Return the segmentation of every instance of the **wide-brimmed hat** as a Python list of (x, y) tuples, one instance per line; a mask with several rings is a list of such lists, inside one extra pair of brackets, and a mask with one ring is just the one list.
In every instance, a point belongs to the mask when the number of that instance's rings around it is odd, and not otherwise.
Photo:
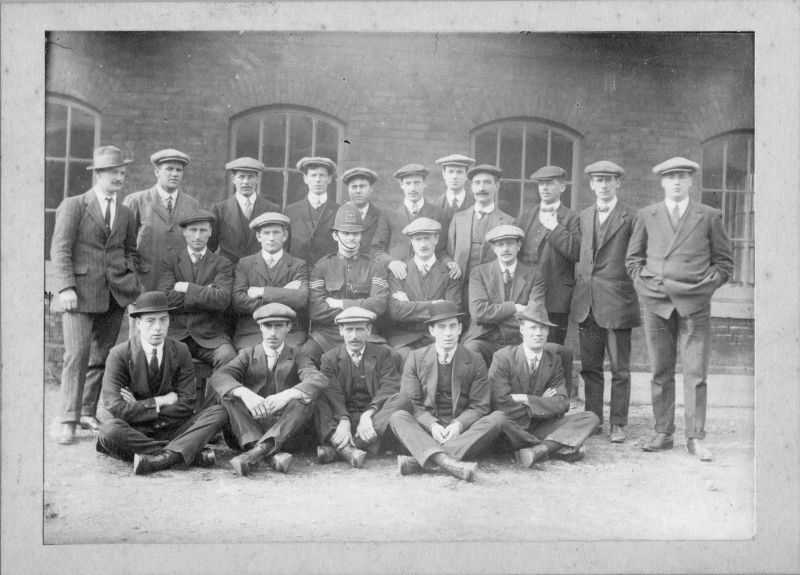
[(459, 312), (458, 304), (446, 300), (433, 303), (430, 308), (431, 317), (425, 321), (425, 325), (430, 325), (439, 321), (456, 317), (460, 319), (466, 314)]
[(557, 327), (557, 325), (549, 321), (549, 318), (544, 304), (540, 302), (535, 302), (531, 301), (523, 311), (516, 314), (516, 318), (519, 320), (526, 320), (553, 327)]
[(157, 313), (173, 311), (178, 308), (168, 306), (165, 293), (160, 291), (151, 291), (140, 294), (133, 305), (133, 309), (129, 311), (129, 316), (134, 318), (147, 313)]
[(88, 170), (99, 170), (122, 166), (133, 162), (133, 160), (124, 160), (120, 149), (114, 146), (101, 146), (93, 150), (93, 163), (85, 168)]

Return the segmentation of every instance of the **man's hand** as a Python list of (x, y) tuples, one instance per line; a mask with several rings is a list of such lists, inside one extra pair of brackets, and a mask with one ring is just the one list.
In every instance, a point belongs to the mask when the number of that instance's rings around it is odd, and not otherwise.
[(121, 396), (124, 401), (129, 404), (133, 404), (137, 401), (134, 396), (132, 392), (127, 388), (123, 386), (120, 391)]
[[(300, 289), (300, 288), (302, 284), (301, 280), (293, 280), (285, 285), (282, 289), (290, 289), (295, 290)], [(263, 293), (263, 287), (262, 289), (262, 295)]]
[(331, 297), (326, 297), (325, 300), (326, 304), (331, 308), (336, 309), (343, 309), (343, 301), (340, 299), (335, 299)]
[(257, 299), (263, 297), (264, 291), (264, 287), (258, 287), (252, 286), (248, 288), (247, 293), (248, 297), (252, 299)]
[(444, 430), (444, 442), (457, 438), (461, 434), (462, 430), (462, 426), (460, 422), (453, 420)]
[(178, 400), (178, 395), (174, 392), (170, 392), (162, 396), (157, 396), (154, 398), (159, 409), (165, 406), (175, 404)]
[(404, 280), (407, 276), (407, 267), (405, 263), (399, 260), (394, 260), (388, 264), (388, 270), (392, 272), (395, 277), (400, 280)]
[(406, 293), (404, 292), (395, 292), (392, 294), (392, 298), (398, 301), (404, 302), (408, 302), (410, 301)]
[(371, 410), (365, 412), (360, 416), (359, 423), (356, 434), (361, 440), (367, 443), (370, 443), (377, 439), (377, 434), (374, 428)]
[(71, 311), (77, 308), (77, 295), (74, 289), (68, 288), (59, 293), (59, 300), (62, 310), (67, 311)]
[(431, 435), (435, 441), (440, 444), (446, 442), (445, 429), (442, 425), (437, 422), (431, 425), (430, 431)]
[(462, 274), (462, 271), (460, 267), (457, 263), (453, 261), (454, 262), (447, 262), (447, 266), (449, 270), (449, 277), (454, 280), (456, 280), (460, 278)]
[(511, 400), (524, 405), (529, 406), (529, 400), (527, 395), (525, 394), (510, 394)]
[(231, 394), (241, 399), (251, 414), (256, 419), (264, 419), (267, 415), (267, 408), (265, 404), (265, 399), (254, 392), (242, 386), (234, 389)]
[(174, 285), (173, 290), (180, 293), (187, 293), (188, 289), (189, 282), (176, 282)]
[(351, 444), (352, 444), (351, 424), (348, 419), (341, 419), (339, 422), (334, 432), (331, 437), (331, 443), (335, 449), (339, 450)]
[(268, 414), (274, 414), (282, 411), (293, 397), (292, 390), (284, 390), (283, 392), (268, 396), (265, 400), (266, 409)]
[(516, 303), (515, 305), (517, 314), (518, 313), (520, 313), (524, 311), (526, 306), (522, 305), (523, 304)]

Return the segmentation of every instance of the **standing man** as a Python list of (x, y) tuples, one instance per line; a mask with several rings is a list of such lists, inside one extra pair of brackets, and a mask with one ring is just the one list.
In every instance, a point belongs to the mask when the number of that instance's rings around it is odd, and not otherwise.
[(442, 175), (446, 188), (445, 193), (434, 199), (431, 203), (443, 210), (448, 221), (452, 221), (454, 214), (472, 206), (475, 201), (466, 188), (467, 172), (475, 163), (475, 159), (459, 154), (452, 154), (435, 160), (435, 163), (442, 167)]
[(686, 434), (688, 451), (703, 461), (710, 461), (713, 454), (704, 446), (707, 399), (707, 371), (711, 348), (710, 317), (710, 301), (714, 292), (727, 281), (733, 271), (732, 248), (719, 210), (691, 201), (689, 195), (693, 181), (692, 176), (699, 168), (699, 164), (677, 156), (654, 167), (653, 173), (660, 176), (666, 200), (639, 210), (627, 253), (627, 268), (644, 307), (645, 330), (652, 369), (652, 395), (656, 435), (644, 451), (658, 451), (673, 448), (676, 354), (678, 339), (682, 340), (681, 354), (683, 366)]
[(388, 249), (390, 231), (387, 216), (376, 206), (371, 202), (374, 184), (377, 180), (377, 174), (368, 168), (356, 167), (344, 172), (341, 177), (342, 181), (347, 187), (350, 200), (358, 209), (361, 215), (364, 231), (362, 235), (361, 246), (359, 252), (370, 257), (373, 250), (373, 242), (384, 250)]
[(489, 414), (491, 394), (485, 365), (480, 356), (457, 344), (462, 328), (460, 310), (455, 303), (446, 301), (434, 304), (427, 325), (435, 343), (411, 353), (405, 364), (401, 382), (402, 393), (410, 399), (413, 406), (412, 412), (396, 411), (390, 418), (390, 424), (396, 436), (413, 456), (398, 456), (398, 465), (401, 476), (439, 468), (460, 479), (471, 483), (477, 470), (477, 463), (463, 463), (462, 459), (473, 459), (487, 449), (500, 432), (501, 417)]
[(303, 179), (308, 189), (307, 197), (286, 207), (284, 214), (291, 219), (290, 239), (288, 251), (292, 256), (302, 259), (311, 267), (322, 258), (337, 251), (337, 246), (331, 235), (332, 224), (339, 206), (333, 198), (329, 198), (327, 190), (336, 172), (336, 165), (331, 159), (320, 157), (303, 157), (297, 163), (297, 169), (303, 173)]
[(569, 320), (570, 304), (575, 284), (575, 265), (580, 255), (580, 220), (578, 214), (561, 203), (560, 198), (566, 187), (566, 171), (556, 166), (544, 166), (529, 177), (537, 182), (541, 203), (526, 211), (520, 219), (520, 225), (526, 236), (520, 255), (521, 262), (537, 267), (546, 280), (545, 304), (550, 321), (558, 325), (549, 331), (549, 341), (563, 345), (566, 337)]
[(209, 250), (207, 246), (214, 224), (214, 214), (204, 210), (198, 210), (183, 218), (179, 223), (183, 231), (187, 246), (185, 250), (166, 257), (161, 263), (159, 291), (165, 292), (168, 304), (172, 309), (168, 335), (187, 346), (192, 357), (216, 369), (233, 359), (236, 355), (222, 315), (230, 307), (233, 282), (233, 266), (225, 257)]
[(66, 198), (57, 209), (50, 256), (55, 270), (56, 285), (63, 314), (64, 344), (64, 363), (61, 378), (61, 424), (58, 437), (58, 443), (67, 444), (74, 442), (76, 425), (95, 431), (99, 430), (99, 424), (95, 416), (106, 359), (117, 338), (126, 306), (134, 301), (141, 289), (137, 275), (136, 225), (133, 213), (122, 203), (119, 194), (123, 187), (128, 160), (124, 160), (119, 149), (112, 146), (102, 146), (94, 150), (92, 165), (87, 168), (94, 171), (95, 184), (91, 190), (79, 196)]
[(610, 442), (624, 443), (631, 389), (630, 366), (632, 328), (641, 325), (638, 299), (625, 267), (625, 259), (630, 238), (636, 219), (636, 211), (618, 199), (620, 179), (624, 173), (623, 168), (609, 161), (600, 161), (587, 166), (584, 171), (590, 178), (590, 186), (597, 198), (596, 204), (588, 207), (580, 213), (581, 233), (581, 251), (577, 269), (577, 281), (571, 308), (579, 327), (582, 374), (585, 386), (585, 410), (597, 414), (602, 431), (603, 413), (604, 381), (603, 365), (604, 355), (608, 354), (612, 374), (610, 410)]
[(217, 223), (208, 247), (213, 251), (217, 251), (235, 266), (241, 258), (257, 253), (260, 247), (249, 224), (265, 212), (280, 212), (281, 208), (258, 193), (261, 176), (265, 167), (263, 163), (256, 159), (248, 157), (241, 157), (227, 163), (225, 167), (229, 172), (235, 191), (232, 197), (214, 204), (212, 208)]
[(180, 187), (189, 158), (185, 153), (174, 149), (165, 149), (155, 153), (150, 157), (157, 181), (153, 187), (147, 190), (135, 192), (126, 197), (124, 202), (134, 213), (138, 233), (137, 246), (141, 258), (139, 275), (143, 291), (155, 291), (158, 287), (161, 260), (186, 249), (186, 242), (178, 222), (191, 213), (201, 208), (200, 203), (194, 198), (180, 191)]

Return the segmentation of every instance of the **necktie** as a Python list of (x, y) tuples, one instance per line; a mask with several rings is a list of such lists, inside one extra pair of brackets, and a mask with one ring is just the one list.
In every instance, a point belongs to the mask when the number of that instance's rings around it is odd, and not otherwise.
[(511, 275), (510, 270), (506, 269), (503, 274), (505, 298), (506, 302), (510, 299), (511, 293), (512, 279), (513, 279)]
[(270, 269), (271, 269), (276, 265), (277, 261), (275, 256), (271, 254), (267, 256), (267, 264)]
[(482, 219), (483, 216), (487, 214), (486, 213), (484, 210), (476, 210), (476, 212), (478, 220)]
[(252, 204), (250, 199), (249, 197), (245, 199), (244, 210), (244, 214), (248, 220), (251, 218), (252, 210)]
[(671, 213), (671, 218), (673, 229), (675, 232), (679, 226), (681, 218), (679, 205), (676, 204), (673, 209)]
[(362, 355), (361, 353), (353, 353), (351, 356), (352, 361), (355, 366), (358, 366)]
[(531, 359), (530, 366), (530, 371), (531, 375), (535, 375), (538, 365), (538, 361), (536, 357), (535, 356)]
[(439, 357), (439, 363), (443, 365), (448, 365), (449, 363), (447, 354), (444, 354)]
[(599, 212), (605, 213), (611, 210), (609, 205), (605, 205), (603, 206), (597, 205), (596, 210)]
[(555, 212), (555, 208), (551, 207), (541, 207), (540, 210), (543, 213), (551, 213)]
[(167, 202), (167, 206), (166, 206), (168, 213), (171, 218), (173, 211), (173, 207), (172, 196), (168, 196)]
[(272, 353), (267, 355), (268, 365), (268, 367), (269, 371), (273, 371), (274, 368), (277, 361), (277, 353), (273, 350), (272, 349)]
[(430, 263), (426, 263), (425, 265), (424, 263), (421, 269), (421, 273), (422, 277), (425, 277), (429, 271), (430, 269), (431, 264)]
[(192, 264), (193, 272), (196, 274), (198, 268), (202, 260), (202, 253), (196, 252), (192, 252)]
[(111, 230), (111, 206), (112, 198), (106, 198), (107, 205), (105, 210), (104, 219), (107, 230)]
[(450, 206), (453, 210), (457, 210), (458, 208), (458, 202), (456, 198), (455, 197), (451, 199)]
[(417, 202), (412, 202), (412, 207), (411, 212), (414, 217), (418, 216), (419, 210)]
[(149, 363), (149, 372), (151, 385), (155, 387), (157, 384), (157, 378), (159, 370), (159, 366), (157, 352), (157, 348), (153, 348), (153, 351), (151, 359)]

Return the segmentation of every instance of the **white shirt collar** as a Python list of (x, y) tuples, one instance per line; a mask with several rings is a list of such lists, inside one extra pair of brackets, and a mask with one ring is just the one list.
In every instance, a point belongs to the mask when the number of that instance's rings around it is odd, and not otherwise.
[(255, 193), (248, 197), (246, 197), (238, 192), (236, 192), (235, 195), (236, 199), (243, 211), (244, 211), (245, 207), (245, 203), (249, 200), (252, 208), (255, 203), (255, 198), (256, 194)]
[[(207, 247), (200, 252), (201, 257), (205, 257), (207, 251)], [(187, 251), (189, 254), (189, 255), (193, 257), (195, 253), (187, 246)]]
[(277, 350), (272, 350), (272, 348), (269, 348), (266, 343), (262, 342), (262, 347), (264, 351), (268, 358), (271, 357), (275, 357), (275, 358), (279, 357), (283, 350), (285, 345), (285, 343), (280, 346)]
[[(150, 359), (151, 359), (154, 347), (146, 341), (140, 336), (140, 342), (142, 346), (144, 352), (146, 356), (146, 360), (149, 364)], [(162, 341), (162, 344), (156, 347), (159, 364), (162, 362), (163, 356), (164, 343)]]
[(111, 197), (112, 201), (112, 207), (116, 202), (117, 194), (115, 193), (110, 196), (108, 196), (102, 192), (99, 188), (95, 186), (93, 190), (97, 198), (101, 208), (101, 210), (105, 210), (106, 206), (106, 199)]
[(367, 203), (363, 208), (357, 208), (361, 214), (362, 218), (362, 219), (366, 217), (368, 211), (371, 203)]
[(496, 204), (494, 203), (487, 207), (481, 207), (476, 203), (474, 206), (474, 210), (476, 214), (480, 211), (482, 211), (484, 215), (486, 215), (491, 213), (495, 210)]
[(277, 252), (273, 254), (269, 254), (265, 251), (261, 250), (262, 257), (267, 265), (271, 262), (267, 259), (270, 258), (277, 263), (283, 255), (283, 248)]
[(608, 206), (609, 208), (609, 212), (613, 210), (616, 206), (619, 199), (615, 196), (611, 201), (605, 202), (599, 199), (597, 200), (596, 205), (599, 207), (604, 207)]
[(522, 343), (522, 347), (526, 357), (528, 365), (530, 365), (533, 358), (536, 358), (537, 362), (537, 366), (541, 363), (541, 359), (543, 350), (538, 353), (538, 355), (532, 351), (526, 346)]
[[(356, 357), (355, 354), (348, 349), (346, 347), (346, 350), (352, 361), (357, 365), (359, 363), (356, 361)], [(365, 347), (359, 352), (358, 356), (359, 362), (361, 358), (362, 360), (365, 351)]]
[(178, 191), (177, 189), (171, 193), (166, 192), (159, 184), (156, 184), (159, 196), (163, 202), (166, 202), (168, 198), (172, 198), (173, 202), (175, 202)]
[(671, 214), (677, 204), (679, 211), (682, 218), (688, 206), (689, 200), (688, 196), (681, 201), (680, 202), (676, 202), (670, 198), (665, 198), (665, 202), (668, 212)]
[[(407, 208), (409, 212), (413, 212), (413, 204), (411, 201), (404, 199), (404, 204), (406, 208)], [(422, 199), (417, 200), (416, 204), (417, 206), (417, 211), (421, 210), (424, 204), (424, 198), (420, 198)]]
[(557, 210), (560, 208), (561, 204), (560, 200), (552, 204), (548, 205), (543, 203), (540, 204), (540, 210), (545, 207), (550, 208), (554, 208), (552, 209)]
[(454, 198), (458, 201), (459, 208), (463, 204), (466, 198), (466, 192), (463, 188), (460, 192), (456, 193), (449, 189), (447, 189), (446, 194), (446, 199), (448, 204), (450, 204)]
[(321, 195), (308, 194), (308, 200), (312, 206), (316, 209), (323, 204), (327, 203), (328, 199), (327, 192)]
[(415, 254), (414, 259), (415, 264), (419, 270), (422, 270), (424, 266), (428, 266), (429, 271), (435, 263), (436, 259), (435, 255), (426, 261), (421, 261)]
[(443, 356), (447, 364), (452, 363), (453, 357), (457, 348), (453, 348), (453, 349), (447, 352), (441, 349), (438, 345), (434, 344), (437, 352), (437, 357), (442, 364), (441, 360)]
[(518, 263), (518, 259), (510, 266), (506, 266), (499, 262), (499, 260), (498, 259), (498, 263), (500, 266), (501, 270), (501, 274), (505, 274), (504, 273), (507, 268), (512, 276), (513, 277), (515, 273), (515, 271)]

